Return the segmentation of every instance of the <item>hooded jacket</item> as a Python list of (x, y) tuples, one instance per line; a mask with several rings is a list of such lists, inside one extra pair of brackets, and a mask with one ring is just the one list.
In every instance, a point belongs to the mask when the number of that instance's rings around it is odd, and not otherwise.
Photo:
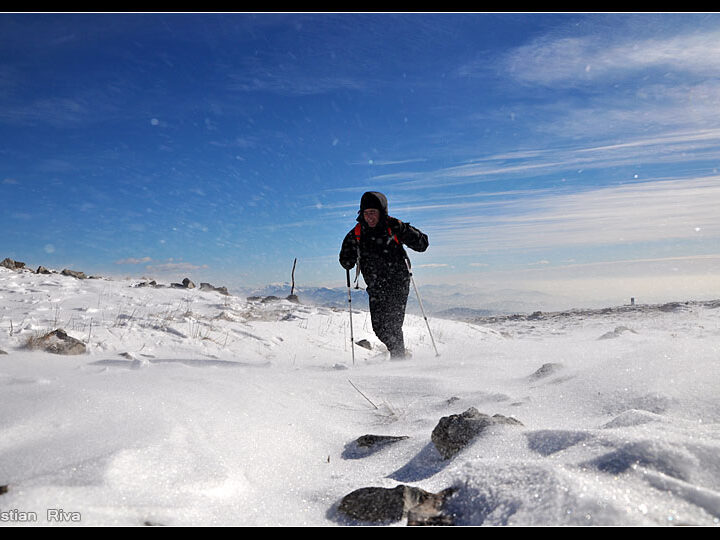
[[(356, 238), (355, 229), (350, 230), (344, 238), (339, 257), (340, 264), (346, 269), (351, 269), (359, 261), (359, 267), (368, 289), (368, 293), (390, 290), (409, 281), (409, 273), (405, 260), (409, 258), (403, 246), (407, 246), (415, 251), (422, 252), (426, 250), (429, 244), (427, 235), (408, 223), (401, 222), (389, 216), (387, 198), (380, 192), (366, 192), (362, 197), (357, 219), (361, 229), (359, 244)], [(364, 221), (363, 211), (369, 208), (377, 208), (380, 212), (380, 220), (376, 227), (372, 228)]]

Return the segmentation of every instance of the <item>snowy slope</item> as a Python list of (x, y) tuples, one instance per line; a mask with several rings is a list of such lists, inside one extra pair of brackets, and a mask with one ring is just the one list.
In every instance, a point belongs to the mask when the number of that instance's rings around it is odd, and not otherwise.
[[(367, 311), (354, 313), (355, 339), (369, 339), (375, 350), (355, 347), (356, 363), (351, 360), (348, 311), (278, 302), (266, 304), (199, 290), (135, 287), (136, 282), (34, 274), (0, 269), (0, 349), (9, 354), (0, 356), (0, 484), (8, 487), (0, 497), (0, 525), (46, 525), (48, 508), (78, 513), (81, 525), (345, 525), (335, 508), (343, 496), (359, 487), (407, 484), (434, 492), (453, 486), (458, 489), (447, 504), (460, 525), (718, 525), (720, 513), (720, 309), (693, 303), (674, 311), (635, 311), (498, 322), (487, 327), (431, 318), (430, 324), (441, 355), (436, 358), (422, 317), (407, 316), (405, 331), (413, 359), (389, 362), (372, 333)], [(471, 408), (518, 418), (523, 426), (493, 428), (452, 459), (442, 460), (429, 439), (439, 418)], [(59, 327), (88, 344), (88, 354), (66, 357), (22, 348), (28, 339)], [(352, 441), (364, 434), (403, 435), (410, 437), (361, 459), (346, 452)], [(18, 522), (17, 512), (35, 513), (38, 521)]]

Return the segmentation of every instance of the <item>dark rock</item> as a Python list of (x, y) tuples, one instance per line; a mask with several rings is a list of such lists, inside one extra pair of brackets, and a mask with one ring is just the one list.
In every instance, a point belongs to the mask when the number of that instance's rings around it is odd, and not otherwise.
[(546, 377), (551, 375), (555, 373), (563, 367), (563, 365), (559, 363), (545, 363), (533, 373), (530, 377), (532, 379), (538, 379)]
[(11, 270), (20, 270), (25, 267), (25, 263), (13, 260), (14, 259), (6, 258), (1, 262), (0, 261), (0, 265)]
[(299, 304), (300, 302), (298, 296), (294, 294), (293, 294), (286, 296), (286, 300), (290, 301), (290, 302)]
[(135, 287), (151, 287), (155, 288), (158, 286), (155, 280), (150, 281), (138, 283)]
[(658, 306), (658, 309), (663, 312), (673, 312), (682, 311), (687, 309), (687, 303), (684, 304), (679, 302), (671, 302)]
[(408, 515), (408, 525), (433, 524), (451, 524), (451, 516), (444, 516), (442, 512), (443, 505), (447, 497), (451, 494), (453, 490), (445, 490), (437, 495), (415, 487), (404, 485), (400, 485), (394, 488), (366, 487), (354, 491), (344, 497), (339, 506), (339, 511), (353, 519), (364, 522), (385, 523), (398, 521)]
[(391, 522), (400, 520), (406, 511), (405, 504), (405, 496), (406, 486), (402, 485), (393, 488), (368, 487), (355, 490), (343, 498), (339, 506), (339, 511), (356, 520), (374, 522)]
[(7, 485), (0, 485), (0, 495), (4, 494), (8, 492), (9, 486)]
[(364, 339), (357, 341), (356, 344), (361, 347), (365, 348), (369, 350), (372, 350), (372, 345), (368, 340)]
[(38, 274), (51, 274), (52, 272), (43, 266), (39, 266), (35, 273)]
[(476, 408), (472, 407), (462, 413), (441, 418), (431, 435), (431, 439), (436, 448), (444, 459), (448, 459), (454, 456), (483, 431), (487, 428), (496, 425), (523, 425), (518, 420), (498, 414), (491, 416), (481, 413)]
[(70, 336), (62, 329), (58, 329), (38, 338), (31, 338), (28, 342), (28, 348), (33, 349), (40, 349), (54, 354), (69, 355), (85, 354), (86, 350), (85, 344), (79, 340)]
[(390, 445), (409, 438), (408, 436), (398, 436), (376, 435), (368, 434), (360, 437), (347, 445), (343, 453), (343, 458), (348, 459), (356, 459), (366, 457)]
[(358, 447), (365, 448), (377, 446), (381, 446), (402, 440), (408, 439), (408, 436), (395, 436), (375, 435), (367, 434), (369, 435), (364, 435), (358, 438), (356, 441)]
[(276, 296), (274, 296), (270, 295), (272, 296), (267, 296), (261, 299), (262, 304), (263, 303), (276, 302), (280, 300), (280, 298)]
[(188, 278), (184, 278), (182, 282), (183, 283), (171, 283), (170, 286), (171, 288), (186, 289), (191, 289), (195, 288), (195, 284)]
[(77, 279), (87, 279), (87, 277), (84, 273), (84, 272), (67, 269), (63, 269), (61, 273), (62, 275), (69, 276), (73, 277)]
[(208, 283), (201, 283), (200, 286), (200, 290), (203, 291), (219, 292), (219, 293), (224, 295), (229, 296), (229, 293), (226, 287), (216, 287)]
[(0, 355), (6, 355), (9, 354), (5, 351), (1, 349), (0, 350)]

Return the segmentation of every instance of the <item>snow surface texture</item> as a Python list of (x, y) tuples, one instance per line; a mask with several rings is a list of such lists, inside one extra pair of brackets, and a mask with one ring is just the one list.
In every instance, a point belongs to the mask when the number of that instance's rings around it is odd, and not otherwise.
[[(336, 509), (341, 497), (360, 487), (411, 485), (433, 492), (457, 488), (447, 505), (458, 525), (719, 525), (720, 509), (720, 309), (691, 303), (674, 310), (653, 310), (501, 321), (484, 327), (456, 321), (429, 319), (441, 357), (435, 357), (423, 318), (408, 316), (405, 329), (412, 359), (391, 362), (373, 334), (367, 311), (354, 313), (354, 338), (370, 340), (374, 350), (355, 347), (355, 366), (351, 359), (348, 312), (281, 301), (264, 304), (197, 290), (137, 288), (132, 281), (82, 280), (60, 275), (37, 275), (0, 268), (0, 349), (9, 354), (0, 356), (0, 487), (0, 511), (36, 512), (39, 524), (47, 524), (47, 508), (79, 513), (82, 525), (228, 525), (305, 526), (348, 525)], [(453, 458), (443, 461), (429, 438), (440, 418), (469, 409), (518, 418), (523, 426), (498, 426), (484, 433)], [(57, 328), (87, 343), (87, 355), (61, 356), (22, 348), (29, 339)], [(345, 450), (364, 434), (409, 436), (360, 457)]]

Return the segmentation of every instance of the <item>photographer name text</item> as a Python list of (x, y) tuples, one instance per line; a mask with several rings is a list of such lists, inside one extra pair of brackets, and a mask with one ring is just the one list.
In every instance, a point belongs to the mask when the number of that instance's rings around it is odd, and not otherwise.
[[(39, 518), (38, 512), (30, 511), (23, 511), (16, 509), (0, 510), (0, 523), (30, 523), (37, 522)], [(81, 522), (81, 512), (67, 511), (61, 508), (52, 508), (46, 510), (45, 517), (47, 522)]]

